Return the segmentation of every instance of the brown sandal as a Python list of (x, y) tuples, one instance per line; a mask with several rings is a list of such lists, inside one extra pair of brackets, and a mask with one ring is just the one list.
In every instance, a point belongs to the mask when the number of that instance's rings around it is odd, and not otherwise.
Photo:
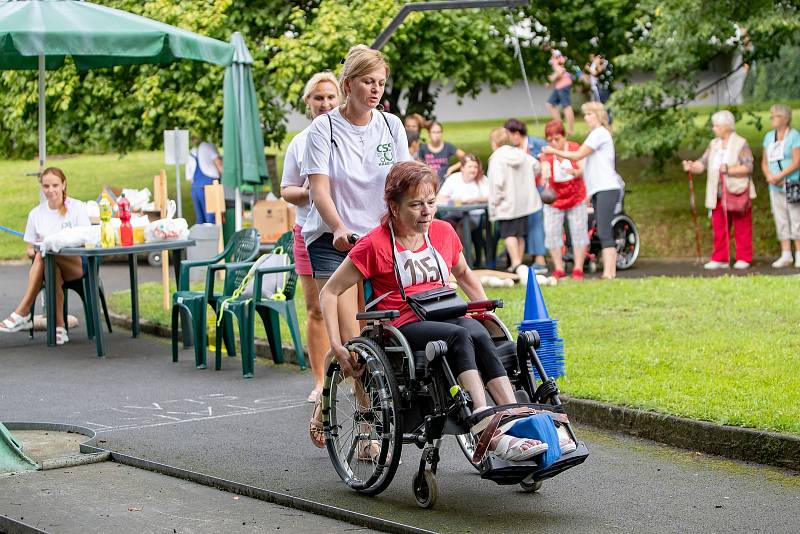
[(311, 440), (315, 447), (320, 448), (325, 448), (325, 437), (323, 424), (319, 417), (321, 414), (321, 397), (318, 397), (314, 405), (314, 409), (312, 413), (312, 416), (309, 422), (309, 433)]

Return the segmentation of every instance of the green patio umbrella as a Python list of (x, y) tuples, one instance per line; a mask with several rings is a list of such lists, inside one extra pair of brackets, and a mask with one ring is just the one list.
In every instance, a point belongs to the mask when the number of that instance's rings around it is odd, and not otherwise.
[(127, 12), (82, 1), (66, 0), (15, 0), (0, 2), (0, 70), (39, 70), (39, 151), (40, 167), (44, 166), (46, 149), (45, 140), (44, 86), (46, 70), (59, 69), (64, 63), (66, 56), (71, 56), (79, 70), (134, 64), (155, 64), (168, 63), (181, 59), (188, 59), (226, 66), (230, 65), (234, 50), (230, 44)]
[(232, 35), (231, 43), (235, 49), (232, 65), (226, 68), (224, 82), (223, 161), (222, 184), (235, 188), (236, 194), (235, 217), (235, 230), (241, 229), (241, 186), (245, 184), (261, 184), (264, 179), (268, 177), (259, 110), (251, 68), (253, 59), (240, 33), (236, 32)]

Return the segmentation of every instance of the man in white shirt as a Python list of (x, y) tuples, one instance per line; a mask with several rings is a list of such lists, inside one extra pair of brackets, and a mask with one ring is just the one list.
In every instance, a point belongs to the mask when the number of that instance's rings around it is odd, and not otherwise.
[(222, 169), (222, 160), (214, 144), (207, 142), (202, 142), (195, 136), (191, 139), (195, 147), (190, 152), (190, 157), (185, 168), (186, 179), (192, 181), (191, 195), (196, 217), (196, 223), (215, 223), (215, 215), (206, 213), (204, 186), (212, 184), (214, 180), (220, 180)]

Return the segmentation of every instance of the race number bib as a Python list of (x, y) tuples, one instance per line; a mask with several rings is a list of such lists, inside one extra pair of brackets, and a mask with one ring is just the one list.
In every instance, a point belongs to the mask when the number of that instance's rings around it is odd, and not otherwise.
[(409, 250), (398, 250), (393, 238), (392, 246), (394, 247), (396, 272), (402, 287), (406, 288), (417, 285), (436, 282), (444, 284), (443, 276), (449, 278), (449, 272), (443, 257), (432, 246), (426, 232), (425, 237), (426, 248), (417, 252)]

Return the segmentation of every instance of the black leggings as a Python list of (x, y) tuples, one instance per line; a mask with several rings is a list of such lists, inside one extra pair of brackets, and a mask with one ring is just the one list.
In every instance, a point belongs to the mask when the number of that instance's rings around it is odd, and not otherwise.
[(506, 375), (505, 369), (496, 353), (496, 348), (486, 328), (476, 320), (471, 318), (463, 317), (442, 322), (432, 321), (420, 321), (404, 325), (399, 328), (400, 332), (406, 337), (412, 350), (418, 351), (423, 350), (429, 341), (441, 340), (446, 342), (448, 347), (447, 361), (456, 377), (465, 371), (477, 369), (485, 382)]
[(594, 210), (594, 216), (597, 223), (597, 233), (602, 248), (616, 247), (616, 243), (613, 236), (612, 221), (617, 211), (618, 205), (620, 201), (621, 191), (618, 189), (599, 191), (592, 196), (592, 203)]

